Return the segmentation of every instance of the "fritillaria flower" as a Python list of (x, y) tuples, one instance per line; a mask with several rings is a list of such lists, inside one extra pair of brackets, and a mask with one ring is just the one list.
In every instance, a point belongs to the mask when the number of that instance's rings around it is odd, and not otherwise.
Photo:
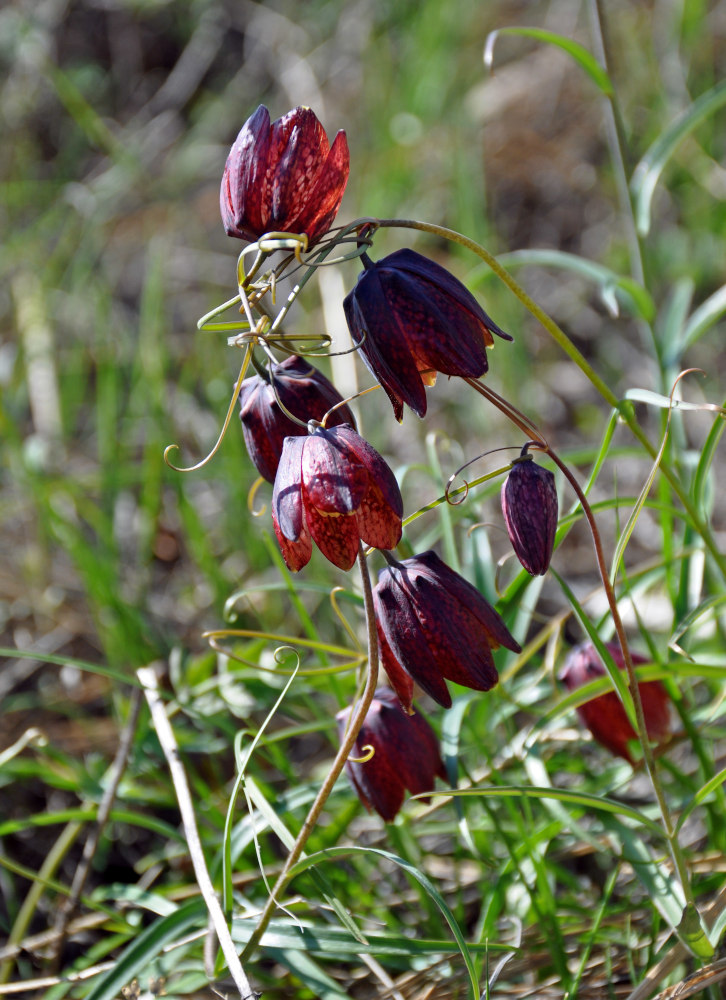
[[(613, 753), (633, 764), (634, 760), (628, 744), (638, 738), (616, 693), (612, 691), (596, 697), (578, 707), (578, 714), (595, 739)], [(638, 684), (644, 713), (647, 733), (651, 741), (660, 746), (668, 742), (671, 736), (670, 699), (661, 681), (647, 681)], [(607, 670), (592, 642), (586, 642), (574, 648), (569, 654), (558, 678), (571, 691), (606, 675)], [(619, 669), (624, 669), (624, 659), (618, 643), (607, 643), (606, 647)], [(632, 654), (634, 665), (648, 662), (644, 657)]]
[(323, 127), (312, 110), (306, 107), (297, 107), (271, 124), (267, 108), (261, 105), (243, 126), (228, 155), (220, 189), (220, 208), (225, 230), (228, 235), (252, 241), (269, 232), (305, 233), (311, 246), (329, 230), (340, 205), (349, 174), (349, 154), (345, 132), (339, 131), (331, 147)]
[[(424, 718), (418, 714), (408, 715), (404, 712), (395, 693), (389, 687), (379, 687), (376, 692), (353, 748), (351, 756), (364, 759), (369, 752), (364, 748), (372, 746), (373, 756), (361, 763), (350, 761), (346, 762), (346, 772), (358, 796), (367, 809), (374, 808), (386, 822), (392, 821), (402, 806), (406, 789), (414, 795), (433, 791), (435, 775), (445, 779), (446, 774), (435, 734)], [(342, 740), (352, 709), (348, 708), (337, 714), (339, 734)]]
[(364, 268), (354, 288), (343, 300), (346, 318), (352, 336), (366, 365), (388, 394), (397, 420), (402, 420), (404, 402), (421, 418), (428, 408), (424, 384), (433, 384), (437, 372), (450, 376), (479, 377), (488, 370), (486, 348), (493, 345), (493, 332), (508, 340), (513, 339), (495, 324), (464, 285), (437, 263), (409, 249), (401, 249), (374, 263), (363, 253)]
[(347, 424), (326, 429), (311, 422), (307, 437), (286, 437), (274, 484), (272, 502), (273, 525), (286, 563), (291, 570), (298, 571), (310, 560), (313, 540), (326, 558), (339, 568), (349, 570), (355, 562), (361, 540), (371, 546), (386, 549), (394, 548), (401, 539), (403, 502), (395, 476), (378, 452)]
[[(274, 482), (285, 437), (308, 434), (307, 426), (297, 424), (285, 414), (278, 404), (278, 399), (288, 411), (306, 424), (310, 420), (319, 420), (335, 405), (342, 402), (342, 398), (329, 380), (316, 368), (300, 357), (293, 355), (272, 367), (271, 377), (274, 386), (261, 375), (256, 375), (244, 381), (239, 393), (240, 413), (245, 443), (251, 459), (261, 476), (270, 482)], [(332, 411), (327, 421), (328, 427), (347, 422), (355, 427), (353, 415), (346, 404)]]
[(405, 709), (410, 708), (413, 680), (441, 706), (451, 707), (451, 697), (446, 684), (446, 679), (476, 690), (489, 690), (498, 682), (498, 675), (492, 654), (500, 645), (515, 652), (521, 651), (499, 615), (474, 586), (450, 568), (431, 550), (420, 555), (390, 564), (380, 572), (373, 594), (382, 664)]
[(508, 534), (516, 555), (523, 567), (533, 576), (545, 574), (551, 561), (558, 519), (558, 503), (554, 475), (548, 470), (538, 465), (525, 453), (520, 459), (516, 460), (501, 490), (501, 505)]

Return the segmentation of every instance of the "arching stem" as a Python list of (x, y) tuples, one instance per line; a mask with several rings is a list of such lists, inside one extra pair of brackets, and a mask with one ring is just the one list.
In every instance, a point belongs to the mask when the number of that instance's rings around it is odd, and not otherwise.
[[(586, 359), (560, 327), (526, 292), (503, 267), (492, 254), (473, 240), (453, 230), (440, 226), (415, 220), (389, 219), (377, 219), (376, 228), (407, 228), (426, 232), (466, 247), (482, 260), (513, 293), (531, 314), (537, 319), (568, 357), (576, 363), (606, 402), (617, 411), (618, 415), (627, 425), (631, 432), (652, 458), (656, 458), (657, 450), (637, 422), (629, 407), (623, 406), (605, 382), (600, 378)], [(662, 463), (661, 470), (706, 546), (723, 579), (726, 580), (726, 557), (721, 551), (708, 525), (701, 516), (689, 493), (672, 470)]]

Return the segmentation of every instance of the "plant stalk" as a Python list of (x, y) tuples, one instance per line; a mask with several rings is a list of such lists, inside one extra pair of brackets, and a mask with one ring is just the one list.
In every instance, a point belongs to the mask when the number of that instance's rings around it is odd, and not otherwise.
[(332, 766), (315, 799), (281, 871), (260, 917), (258, 924), (241, 954), (241, 960), (245, 961), (258, 945), (278, 905), (278, 899), (292, 879), (290, 871), (300, 858), (309, 837), (316, 825), (321, 813), (348, 758), (364, 721), (376, 690), (378, 679), (378, 643), (370, 576), (364, 549), (360, 543), (358, 557), (364, 600), (368, 641), (368, 670), (364, 691)]

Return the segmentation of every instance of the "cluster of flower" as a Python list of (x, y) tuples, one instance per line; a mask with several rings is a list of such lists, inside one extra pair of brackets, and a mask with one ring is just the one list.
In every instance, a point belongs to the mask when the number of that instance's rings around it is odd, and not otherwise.
[[(432, 729), (411, 709), (415, 683), (444, 708), (452, 705), (446, 679), (476, 690), (489, 691), (499, 680), (492, 653), (500, 646), (519, 653), (521, 649), (498, 614), (481, 593), (431, 551), (398, 561), (391, 555), (401, 539), (403, 502), (395, 476), (380, 454), (358, 434), (352, 413), (330, 381), (304, 359), (294, 354), (244, 381), (239, 396), (244, 439), (259, 474), (273, 484), (272, 520), (283, 557), (290, 570), (299, 571), (311, 559), (313, 542), (335, 566), (348, 571), (355, 563), (362, 542), (382, 551), (387, 561), (373, 593), (381, 660), (392, 686), (378, 689), (355, 747), (373, 746), (372, 759), (347, 765), (349, 776), (362, 801), (390, 821), (400, 808), (406, 788), (415, 793), (430, 791), (443, 766)], [(476, 379), (488, 372), (487, 350), (495, 336), (511, 340), (487, 315), (469, 291), (442, 266), (407, 248), (374, 262), (362, 251), (363, 270), (343, 306), (356, 351), (390, 398), (396, 419), (401, 421), (405, 404), (421, 418), (427, 413), (426, 385), (434, 384), (437, 373)], [(299, 107), (272, 124), (266, 108), (260, 107), (242, 128), (230, 152), (222, 180), (219, 206), (227, 234), (254, 242), (270, 232), (305, 234), (308, 250), (328, 233), (339, 208), (348, 176), (348, 147), (342, 131), (331, 144), (313, 111)], [(552, 556), (558, 513), (554, 475), (534, 462), (525, 445), (502, 488), (502, 513), (514, 551), (530, 575), (545, 574)], [(348, 723), (350, 708), (337, 717), (342, 732)]]

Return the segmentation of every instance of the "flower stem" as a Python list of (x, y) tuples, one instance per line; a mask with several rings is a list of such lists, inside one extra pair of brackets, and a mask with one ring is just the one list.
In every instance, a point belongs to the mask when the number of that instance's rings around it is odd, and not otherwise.
[(259, 943), (277, 907), (279, 898), (291, 880), (290, 871), (299, 859), (353, 747), (374, 696), (378, 680), (378, 644), (370, 577), (364, 549), (360, 543), (358, 561), (363, 592), (368, 640), (368, 670), (365, 688), (332, 766), (315, 799), (281, 871), (260, 917), (258, 924), (242, 952), (241, 960), (245, 961)]
[(598, 527), (590, 505), (575, 476), (549, 445), (541, 449), (551, 458), (569, 482), (579, 501), (589, 525), (599, 571), (621, 650), (628, 678), (628, 686), (633, 701), (639, 738), (642, 746), (645, 766), (656, 796), (665, 832), (670, 846), (672, 857), (687, 903), (695, 903), (687, 867), (670, 814), (665, 794), (660, 781), (647, 729), (639, 685), (613, 586), (610, 581)]
[(466, 378), (466, 382), (491, 402), (521, 430), (528, 434), (534, 432), (534, 440), (528, 442), (525, 448), (537, 448), (550, 457), (566, 478), (576, 495), (589, 525), (599, 572), (610, 610), (621, 650), (628, 678), (628, 686), (634, 704), (636, 727), (643, 751), (645, 766), (655, 793), (674, 865), (687, 903), (695, 909), (695, 900), (685, 859), (670, 814), (665, 794), (660, 781), (647, 729), (640, 691), (629, 646), (620, 614), (614, 589), (609, 577), (599, 529), (590, 505), (575, 476), (529, 420), (490, 388), (477, 380)]

